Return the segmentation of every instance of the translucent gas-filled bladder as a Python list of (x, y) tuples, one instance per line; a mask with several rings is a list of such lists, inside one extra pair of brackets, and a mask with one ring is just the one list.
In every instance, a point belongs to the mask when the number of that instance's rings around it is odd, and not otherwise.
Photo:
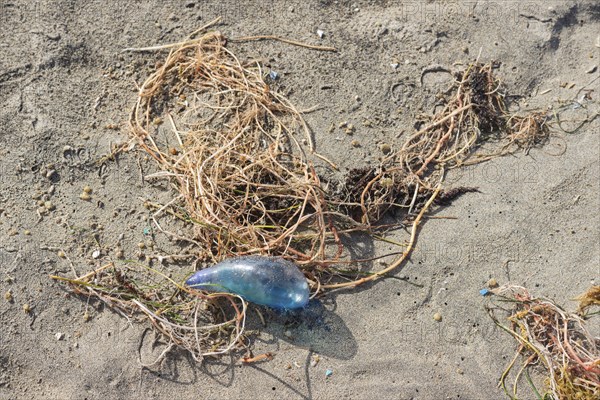
[(247, 301), (279, 309), (295, 309), (304, 307), (309, 301), (309, 287), (305, 277), (295, 264), (281, 258), (258, 256), (245, 256), (225, 260), (211, 267), (198, 271), (187, 280), (186, 284), (195, 289), (216, 292), (225, 292), (239, 295)]

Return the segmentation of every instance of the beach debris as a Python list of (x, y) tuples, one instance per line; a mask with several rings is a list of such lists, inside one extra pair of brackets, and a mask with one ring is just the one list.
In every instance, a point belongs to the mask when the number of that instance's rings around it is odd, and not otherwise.
[[(123, 152), (136, 146), (145, 152), (143, 160), (155, 160), (161, 170), (154, 177), (168, 179), (177, 192), (172, 201), (153, 209), (152, 217), (158, 231), (197, 245), (196, 263), (212, 263), (239, 255), (266, 253), (283, 257), (279, 263), (295, 261), (296, 278), (287, 281), (271, 268), (266, 271), (280, 282), (259, 281), (255, 264), (248, 265), (248, 276), (231, 265), (216, 272), (217, 265), (200, 271), (190, 279), (199, 291), (184, 284), (186, 275), (149, 264), (150, 257), (138, 252), (140, 260), (107, 264), (79, 277), (51, 276), (84, 298), (96, 298), (127, 318), (144, 319), (169, 345), (153, 365), (162, 360), (171, 349), (181, 348), (189, 351), (195, 360), (248, 348), (249, 339), (244, 332), (248, 300), (278, 308), (292, 308), (307, 303), (309, 282), (314, 294), (340, 288), (351, 288), (390, 275), (411, 256), (421, 222), (447, 191), (443, 187), (445, 171), (483, 161), (542, 143), (548, 136), (547, 112), (511, 116), (504, 102), (509, 97), (492, 72), (495, 64), (470, 63), (464, 70), (451, 73), (455, 78), (445, 108), (425, 121), (423, 127), (408, 136), (403, 146), (382, 158), (381, 165), (355, 168), (347, 172), (340, 191), (330, 191), (307, 156), (317, 157), (334, 170), (338, 167), (315, 150), (309, 125), (303, 120), (303, 114), (283, 95), (265, 82), (265, 67), (255, 62), (245, 62), (232, 53), (226, 44), (238, 41), (277, 40), (297, 46), (331, 52), (336, 49), (304, 44), (272, 36), (259, 36), (231, 39), (216, 31), (206, 32), (216, 19), (181, 42), (139, 49), (145, 51), (168, 50), (168, 55), (139, 87), (138, 98), (129, 118), (131, 144)], [(391, 211), (410, 227), (410, 238), (397, 244), (403, 248), (389, 265), (369, 272), (336, 268), (339, 263), (352, 265), (354, 261), (340, 236), (381, 234), (384, 241), (391, 225), (377, 223)], [(168, 232), (158, 220), (167, 214), (191, 226), (189, 231)], [(477, 152), (493, 130), (502, 146), (491, 153)], [(184, 112), (177, 110), (183, 96), (187, 99)], [(158, 118), (165, 122), (160, 130), (153, 122)], [(178, 155), (169, 150), (177, 143)], [(290, 292), (296, 301), (289, 303)], [(347, 123), (340, 127), (353, 130)]]
[(484, 288), (479, 291), (480, 295), (485, 296), (491, 293), (489, 289)]
[(274, 354), (270, 352), (266, 352), (266, 353), (255, 356), (254, 357), (250, 356), (244, 356), (240, 361), (244, 364), (249, 364), (261, 361), (270, 361), (274, 358)]
[(584, 316), (588, 308), (594, 306), (600, 306), (600, 285), (592, 285), (587, 291), (576, 298), (575, 300), (579, 301), (579, 305), (578, 308), (577, 313)]
[(186, 285), (194, 289), (216, 292), (222, 292), (236, 294), (250, 302), (279, 309), (293, 309), (305, 307), (309, 299), (309, 286), (302, 272), (292, 262), (279, 258), (256, 256), (245, 256), (225, 260), (211, 267), (198, 271), (186, 281)]
[(46, 178), (50, 180), (54, 178), (56, 174), (56, 170), (52, 169), (48, 169), (45, 175)]
[(592, 73), (596, 72), (596, 71), (598, 67), (597, 65), (593, 65), (591, 66), (586, 71), (586, 73), (592, 74)]
[(384, 143), (380, 145), (380, 149), (384, 155), (391, 153), (392, 149), (390, 145), (386, 143)]
[(326, 369), (325, 374), (326, 377), (329, 377), (333, 375), (333, 370), (331, 369)]
[(318, 28), (316, 32), (320, 39), (321, 39), (325, 36), (325, 32), (323, 30), (319, 29)]
[(79, 197), (81, 200), (88, 201), (92, 198), (91, 197), (89, 193), (86, 193), (85, 191), (81, 193)]
[[(512, 399), (519, 398), (518, 387), (522, 374), (526, 377), (527, 381), (539, 398), (550, 398), (560, 400), (580, 399), (593, 400), (600, 398), (600, 348), (598, 340), (588, 330), (584, 319), (575, 313), (568, 312), (549, 299), (532, 296), (526, 288), (508, 283), (495, 290), (496, 295), (490, 298), (493, 303), (487, 305), (486, 309), (496, 325), (511, 335), (519, 344), (517, 352), (501, 376), (500, 383), (506, 394)], [(529, 376), (529, 370), (543, 366), (548, 375), (545, 392), (541, 394)], [(507, 388), (507, 380), (517, 361), (521, 355), (522, 364), (514, 376), (512, 388)], [(511, 313), (507, 316), (508, 324), (501, 321), (497, 314), (507, 312)], [(512, 305), (512, 309), (505, 309), (506, 304)], [(584, 297), (590, 292), (595, 293), (597, 289), (592, 288)]]
[(494, 278), (492, 278), (488, 280), (487, 285), (490, 288), (494, 288), (498, 287), (498, 283), (496, 279)]
[(269, 73), (269, 78), (273, 80), (277, 80), (279, 78), (279, 74), (276, 71), (272, 70)]
[(316, 367), (320, 361), (321, 357), (317, 354), (315, 354), (311, 357), (311, 361), (310, 363), (311, 367)]

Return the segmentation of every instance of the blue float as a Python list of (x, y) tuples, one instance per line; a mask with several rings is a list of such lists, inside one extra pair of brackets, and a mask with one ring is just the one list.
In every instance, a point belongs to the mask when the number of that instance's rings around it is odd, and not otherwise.
[(244, 256), (225, 260), (211, 267), (198, 271), (186, 281), (186, 285), (197, 290), (202, 290), (214, 292), (224, 292), (238, 295), (250, 302), (278, 309), (296, 309), (305, 307), (309, 300), (309, 287), (305, 277), (296, 265), (289, 261), (280, 258), (261, 256)]

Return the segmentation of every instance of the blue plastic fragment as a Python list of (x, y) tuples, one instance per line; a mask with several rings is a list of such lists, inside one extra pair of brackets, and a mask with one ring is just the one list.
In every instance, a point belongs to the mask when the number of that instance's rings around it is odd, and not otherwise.
[(480, 295), (485, 296), (491, 293), (490, 292), (489, 290), (484, 288), (479, 291)]
[(186, 285), (198, 290), (203, 290), (215, 292), (225, 292), (239, 295), (247, 301), (279, 309), (294, 309), (306, 307), (309, 299), (309, 287), (305, 277), (295, 264), (289, 261), (279, 258), (260, 256), (244, 256), (223, 261), (211, 267), (198, 271), (186, 281)]
[(329, 369), (328, 368), (325, 372), (326, 377), (328, 377), (332, 376), (333, 372), (333, 370)]
[(143, 234), (145, 235), (149, 235), (150, 233), (151, 232), (149, 227), (145, 227), (143, 230)]

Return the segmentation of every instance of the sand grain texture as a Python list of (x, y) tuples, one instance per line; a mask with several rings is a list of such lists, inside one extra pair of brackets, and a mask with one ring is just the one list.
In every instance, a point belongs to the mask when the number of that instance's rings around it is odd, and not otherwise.
[[(399, 149), (420, 114), (435, 112), (436, 94), (448, 87), (450, 75), (432, 67), (475, 60), (502, 62), (497, 72), (511, 94), (523, 96), (521, 106), (542, 107), (573, 98), (598, 75), (599, 47), (600, 9), (596, 1), (548, 2), (369, 2), (365, 1), (271, 2), (200, 1), (139, 3), (128, 0), (103, 2), (41, 1), (0, 1), (0, 293), (12, 292), (13, 302), (0, 301), (0, 399), (27, 398), (93, 399), (98, 398), (315, 398), (479, 399), (504, 397), (496, 382), (516, 347), (511, 338), (497, 329), (487, 315), (478, 292), (490, 278), (525, 286), (574, 310), (577, 304), (569, 301), (599, 279), (600, 203), (599, 118), (574, 134), (557, 133), (546, 147), (502, 158), (452, 173), (449, 182), (478, 187), (481, 193), (467, 193), (438, 215), (457, 217), (424, 222), (412, 260), (392, 278), (326, 297), (325, 326), (286, 326), (284, 318), (272, 314), (255, 345), (255, 353), (275, 352), (273, 361), (244, 367), (227, 357), (198, 366), (182, 354), (151, 370), (141, 368), (137, 356), (150, 361), (162, 347), (152, 348), (152, 334), (111, 312), (90, 310), (91, 320), (84, 323), (85, 302), (66, 295), (62, 286), (48, 279), (48, 274), (69, 274), (71, 261), (80, 273), (115, 255), (119, 234), (125, 234), (120, 244), (128, 258), (136, 255), (138, 243), (147, 241), (144, 199), (170, 200), (169, 186), (142, 182), (140, 172), (155, 173), (156, 167), (130, 153), (115, 162), (98, 162), (114, 145), (127, 139), (126, 122), (136, 96), (135, 83), (142, 83), (161, 53), (121, 53), (124, 48), (175, 42), (219, 15), (225, 22), (217, 28), (229, 37), (269, 34), (339, 48), (336, 54), (318, 52), (269, 41), (235, 45), (244, 56), (261, 58), (280, 75), (279, 88), (300, 109), (321, 105), (320, 109), (307, 115), (318, 151), (341, 166), (342, 173), (358, 164), (377, 166), (383, 142)], [(366, 241), (355, 244), (357, 254), (382, 254), (393, 249)], [(182, 249), (165, 239), (157, 239), (157, 247), (169, 253)], [(358, 128), (351, 137), (336, 127), (345, 120)], [(39, 218), (39, 200), (52, 202), (55, 208)], [(90, 202), (78, 198), (86, 184), (93, 189)], [(589, 87), (596, 107), (600, 92), (597, 81)], [(443, 316), (439, 323), (432, 318), (437, 311)], [(436, 71), (420, 76), (426, 67)], [(57, 257), (61, 248), (69, 258)]]

